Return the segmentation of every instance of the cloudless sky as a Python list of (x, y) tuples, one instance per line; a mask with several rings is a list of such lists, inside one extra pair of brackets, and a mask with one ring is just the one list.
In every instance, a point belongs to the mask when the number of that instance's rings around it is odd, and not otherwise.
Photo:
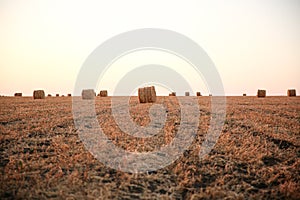
[[(21, 92), (25, 95), (31, 95), (34, 89), (44, 89), (46, 93), (58, 93), (63, 94), (72, 93), (77, 75), (84, 61), (93, 50), (103, 42), (112, 37), (123, 32), (141, 28), (159, 28), (172, 30), (185, 35), (199, 44), (207, 53), (215, 64), (220, 74), (227, 95), (240, 95), (244, 93), (255, 95), (258, 88), (266, 89), (268, 94), (277, 95), (286, 95), (287, 88), (295, 88), (300, 93), (300, 1), (296, 0), (248, 0), (242, 1), (236, 0), (188, 1), (160, 0), (144, 1), (138, 0), (118, 1), (114, 0), (106, 1), (60, 1), (48, 0), (42, 1), (0, 0), (0, 95), (12, 95), (16, 92)], [(100, 87), (111, 91), (116, 83), (112, 81), (104, 81)], [(118, 74), (113, 72), (106, 75), (106, 80), (117, 80)], [(199, 84), (193, 82), (195, 88), (207, 92)], [(150, 55), (145, 63), (151, 62)], [(162, 55), (156, 55), (156, 59)], [(159, 62), (159, 58), (155, 62)]]

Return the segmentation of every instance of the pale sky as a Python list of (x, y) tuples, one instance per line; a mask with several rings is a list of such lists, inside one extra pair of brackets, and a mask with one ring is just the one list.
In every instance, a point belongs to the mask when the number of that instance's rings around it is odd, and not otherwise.
[[(168, 29), (185, 35), (197, 43), (204, 49), (215, 64), (222, 79), (226, 95), (256, 94), (257, 89), (266, 89), (268, 95), (286, 95), (287, 88), (295, 88), (300, 94), (300, 0), (247, 0), (243, 1), (237, 0), (188, 1), (160, 0), (145, 1), (139, 0), (118, 1), (114, 0), (106, 1), (58, 1), (48, 0), (42, 1), (0, 0), (0, 95), (12, 95), (16, 92), (23, 92), (23, 95), (31, 95), (34, 89), (44, 89), (47, 94), (63, 94), (72, 93), (78, 73), (84, 61), (95, 48), (108, 39), (121, 33), (142, 28), (155, 28)], [(163, 63), (171, 65), (172, 61), (179, 72), (184, 63), (163, 53), (143, 52), (147, 59), (137, 61), (141, 56), (137, 53), (119, 61), (124, 67), (124, 61), (128, 63), (126, 70), (130, 70), (130, 59), (133, 64)], [(119, 77), (117, 63), (114, 72), (113, 68), (100, 82), (98, 88), (108, 89), (111, 93)], [(195, 90), (201, 90), (203, 94), (208, 94), (208, 89), (203, 87), (202, 80), (198, 81), (188, 69), (185, 73)], [(164, 62), (172, 59), (171, 63)]]

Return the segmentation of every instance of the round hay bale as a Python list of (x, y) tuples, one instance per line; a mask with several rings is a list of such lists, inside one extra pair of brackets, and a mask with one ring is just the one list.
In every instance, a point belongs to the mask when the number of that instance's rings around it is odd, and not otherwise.
[(82, 99), (89, 100), (91, 100), (95, 98), (95, 93), (93, 89), (86, 89), (82, 90), (81, 96), (82, 94)]
[(108, 95), (108, 94), (107, 90), (101, 90), (99, 94), (100, 97), (107, 97)]
[(22, 97), (22, 93), (15, 93), (14, 96), (17, 97)]
[(156, 94), (155, 87), (153, 86), (149, 87), (148, 86), (149, 93), (148, 97), (148, 101), (149, 103), (153, 103), (156, 102)]
[(147, 87), (144, 88), (145, 94), (145, 98), (147, 104), (149, 101), (150, 89)]
[(296, 95), (296, 90), (294, 89), (288, 89), (287, 94), (287, 96), (291, 97), (295, 97)]
[(189, 92), (185, 92), (185, 96), (190, 96), (190, 93)]
[(243, 96), (247, 96), (244, 92)]
[(56, 97), (59, 97), (59, 94), (56, 94)]
[(138, 90), (138, 94), (139, 102), (142, 103), (146, 103), (146, 99), (145, 88), (139, 88)]
[(46, 96), (50, 97), (53, 95), (49, 94)]
[(259, 89), (257, 93), (257, 97), (263, 98), (266, 97), (266, 90), (261, 90)]
[(44, 90), (35, 90), (33, 93), (33, 98), (36, 99), (45, 99), (45, 94)]
[(73, 95), (69, 94), (66, 96), (70, 97)]
[(201, 93), (202, 92), (196, 92), (196, 96), (202, 96)]
[(155, 87), (153, 86), (149, 87), (139, 88), (138, 90), (138, 94), (139, 102), (142, 103), (152, 103), (156, 102), (156, 94)]

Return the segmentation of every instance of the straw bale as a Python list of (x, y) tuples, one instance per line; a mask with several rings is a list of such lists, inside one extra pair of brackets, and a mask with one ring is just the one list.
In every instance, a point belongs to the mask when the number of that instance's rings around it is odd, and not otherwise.
[(156, 102), (156, 93), (155, 88), (156, 87), (153, 86), (149, 87), (139, 88), (138, 91), (139, 102), (142, 103), (152, 103)]
[(257, 97), (266, 97), (266, 92), (267, 94), (266, 90), (257, 90)]
[(257, 92), (257, 97), (263, 97), (261, 98), (266, 97), (266, 90), (260, 90), (260, 88)]
[(287, 92), (287, 96), (291, 97), (295, 97), (296, 95), (296, 90), (294, 89), (289, 89)]
[(100, 97), (107, 97), (108, 95), (108, 94), (107, 90), (101, 90), (99, 94)]
[(33, 93), (33, 98), (36, 99), (45, 99), (45, 94), (44, 90), (35, 90)]
[(91, 100), (95, 98), (95, 93), (93, 89), (86, 89), (82, 90), (81, 96), (82, 94), (82, 99), (89, 100)]
[(17, 97), (22, 97), (22, 93), (15, 93), (14, 96)]

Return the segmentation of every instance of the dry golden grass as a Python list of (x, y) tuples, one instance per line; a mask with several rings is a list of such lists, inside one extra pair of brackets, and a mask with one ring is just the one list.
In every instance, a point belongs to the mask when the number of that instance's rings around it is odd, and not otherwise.
[[(47, 198), (66, 199), (134, 199), (138, 198), (145, 199), (300, 199), (300, 160), (299, 156), (300, 148), (300, 98), (276, 97), (257, 98), (253, 97), (227, 97), (227, 115), (222, 134), (214, 148), (206, 158), (199, 160), (198, 153), (203, 137), (207, 132), (209, 126), (211, 114), (210, 107), (210, 97), (184, 97), (188, 98), (198, 98), (200, 109), (200, 122), (196, 138), (191, 146), (179, 159), (169, 166), (158, 171), (141, 174), (124, 173), (107, 167), (92, 156), (85, 148), (79, 137), (73, 122), (72, 109), (72, 98), (48, 98), (43, 101), (35, 101), (31, 98), (25, 97), (21, 98), (1, 97), (0, 102), (0, 157), (0, 199), (43, 199)], [(162, 133), (152, 138), (138, 139), (121, 132), (118, 128), (111, 114), (111, 97), (96, 100), (96, 111), (99, 122), (104, 129), (107, 136), (117, 145), (130, 151), (150, 151), (171, 141), (180, 125), (180, 112), (179, 105), (175, 98), (165, 97), (157, 97), (157, 103), (164, 104), (168, 111), (166, 124)], [(130, 104), (130, 110), (132, 118), (137, 124), (144, 125), (150, 122), (149, 109), (152, 104), (139, 104), (138, 97), (132, 97)]]

